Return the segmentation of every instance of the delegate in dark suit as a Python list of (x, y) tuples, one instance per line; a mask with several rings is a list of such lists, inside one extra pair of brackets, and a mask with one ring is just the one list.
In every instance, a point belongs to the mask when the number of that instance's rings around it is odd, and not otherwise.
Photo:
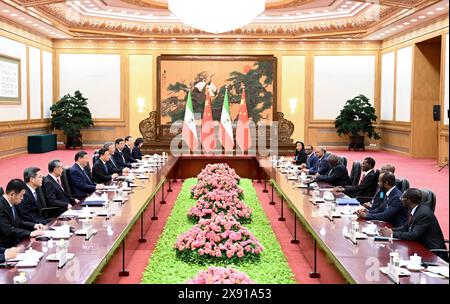
[[(27, 186), (22, 202), (15, 208), (19, 212), (19, 216), (24, 220), (30, 222), (36, 223), (47, 224), (49, 221), (42, 217), (41, 213), (42, 209), (47, 207), (45, 203), (42, 198), (37, 195), (37, 201), (35, 198), (31, 190)], [(38, 189), (35, 190), (38, 192)]]
[(93, 168), (93, 181), (96, 183), (100, 184), (104, 184), (109, 183), (112, 179), (112, 174), (109, 173), (108, 165), (105, 163), (100, 159), (98, 159)]
[(381, 189), (377, 188), (376, 193), (372, 199), (370, 208), (368, 208), (368, 211), (373, 213), (377, 213), (382, 211), (384, 207), (384, 198), (385, 194)]
[(319, 160), (315, 154), (316, 153), (312, 153), (307, 157), (306, 164), (306, 165), (308, 169), (316, 167)]
[(74, 202), (66, 193), (62, 187), (55, 179), (50, 176), (46, 176), (43, 181), (43, 188), (48, 207), (55, 207), (60, 208), (62, 212), (68, 209), (69, 204), (73, 204)]
[(350, 197), (354, 198), (357, 197), (369, 197), (368, 201), (371, 197), (373, 197), (377, 189), (378, 183), (379, 175), (378, 171), (372, 170), (367, 174), (365, 175), (359, 184), (360, 185), (354, 186), (346, 186), (344, 189), (344, 193)]
[(327, 175), (320, 175), (316, 177), (316, 180), (320, 182), (325, 182), (329, 183), (334, 186), (343, 186), (341, 187), (348, 185), (348, 179), (349, 181), (348, 173), (347, 169), (341, 164), (339, 164), (335, 167), (330, 169), (330, 170)]
[(19, 243), (24, 239), (29, 238), (31, 233), (34, 229), (35, 223), (24, 221), (19, 217), (17, 210), (13, 207), (15, 211), (15, 215), (14, 215), (11, 207), (5, 198), (2, 195), (0, 198), (0, 247), (10, 248), (15, 246)]
[(109, 161), (107, 163), (108, 168), (108, 172), (111, 172), (112, 174), (116, 173), (120, 175), (124, 174), (123, 173), (123, 168), (118, 166), (115, 161), (113, 156), (111, 156)]
[(393, 237), (403, 240), (410, 241), (414, 241), (419, 243), (428, 249), (444, 249), (446, 248), (442, 231), (436, 217), (429, 207), (425, 205), (419, 204), (416, 209), (409, 224), (408, 220), (404, 225), (393, 229)]
[(318, 173), (321, 175), (325, 175), (329, 172), (330, 168), (330, 166), (325, 156), (324, 156), (320, 159), (318, 159), (315, 166), (309, 169), (309, 174), (313, 175), (317, 173)]
[(132, 151), (132, 157), (137, 160), (142, 160), (143, 156), (141, 151), (139, 147), (135, 146)]
[(390, 195), (385, 195), (384, 203), (381, 209), (376, 212), (369, 212), (365, 218), (367, 220), (376, 220), (383, 221), (389, 223), (394, 227), (399, 227), (403, 225), (407, 222), (407, 209), (402, 204), (400, 198), (402, 196), (402, 192), (395, 186), (389, 194)]
[(138, 161), (132, 156), (132, 152), (130, 148), (126, 145), (125, 144), (123, 151), (122, 151), (126, 162), (129, 163), (135, 163)]
[(132, 167), (130, 163), (126, 161), (125, 157), (122, 151), (116, 150), (113, 156), (114, 160), (114, 161), (116, 164), (118, 166), (122, 168), (129, 167), (127, 168), (131, 168)]
[(81, 197), (89, 195), (96, 191), (96, 185), (92, 182), (90, 178), (87, 174), (78, 164), (74, 164), (69, 170), (72, 192), (73, 190), (73, 195), (77, 197)]

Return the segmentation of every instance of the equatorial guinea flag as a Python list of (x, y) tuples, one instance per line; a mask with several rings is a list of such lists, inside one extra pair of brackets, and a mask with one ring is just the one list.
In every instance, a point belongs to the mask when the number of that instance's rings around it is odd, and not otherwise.
[(193, 151), (196, 150), (196, 149), (198, 145), (198, 141), (196, 127), (194, 118), (193, 107), (192, 102), (191, 91), (189, 91), (186, 106), (184, 120), (184, 122), (182, 130), (182, 137), (183, 139), (189, 147), (189, 149)]
[(207, 87), (206, 93), (206, 97), (204, 111), (202, 120), (201, 139), (202, 146), (204, 151), (208, 153), (209, 152), (216, 148), (215, 132), (214, 123), (212, 115), (211, 96)]
[(240, 107), (238, 116), (238, 120), (236, 132), (236, 143), (240, 148), (241, 151), (244, 152), (248, 150), (251, 147), (252, 143), (251, 135), (249, 125), (249, 120), (247, 107), (246, 102), (246, 97), (245, 88), (246, 87), (242, 86), (242, 93)]
[(223, 107), (222, 109), (221, 118), (219, 132), (219, 138), (226, 152), (227, 151), (232, 151), (234, 146), (233, 131), (230, 114), (230, 109), (227, 89), (225, 92)]

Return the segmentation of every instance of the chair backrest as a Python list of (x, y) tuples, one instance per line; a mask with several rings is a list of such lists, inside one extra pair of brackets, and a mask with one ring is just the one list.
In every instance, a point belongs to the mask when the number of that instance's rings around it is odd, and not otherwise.
[(348, 162), (346, 157), (342, 156), (339, 158), (339, 163), (341, 163), (344, 167), (348, 168), (347, 167)]
[(87, 173), (91, 180), (92, 180), (92, 172), (91, 167), (89, 163), (87, 163), (87, 164), (84, 168), (85, 172)]
[(47, 201), (43, 190), (42, 187), (38, 187), (37, 189), (36, 187), (36, 193), (39, 199), (43, 204), (43, 208), (47, 207), (48, 205), (47, 206)]
[(93, 165), (95, 165), (95, 164), (99, 158), (99, 150), (96, 150), (93, 155), (92, 162)]
[(408, 180), (406, 179), (400, 179), (400, 178), (396, 180), (396, 185), (399, 189), (399, 190), (403, 192), (410, 188), (410, 184)]
[(69, 196), (72, 196), (73, 194), (73, 192), (71, 186), (69, 171), (69, 169), (64, 168), (61, 178), (61, 181), (64, 188)]
[(4, 191), (2, 187), (0, 187), (0, 195), (3, 195), (4, 193)]
[(436, 197), (435, 193), (430, 190), (426, 189), (420, 189), (422, 195), (422, 199), (421, 204), (425, 204), (426, 205), (434, 212), (435, 212), (436, 202)]
[(358, 185), (361, 175), (361, 171), (362, 171), (361, 167), (361, 163), (357, 161), (353, 162), (352, 168), (350, 176), (350, 181), (351, 185), (355, 186)]

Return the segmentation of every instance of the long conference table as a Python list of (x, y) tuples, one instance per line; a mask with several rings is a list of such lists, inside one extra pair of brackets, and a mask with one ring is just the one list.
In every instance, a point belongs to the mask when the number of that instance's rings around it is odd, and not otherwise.
[[(179, 179), (195, 177), (206, 164), (226, 162), (242, 177), (250, 178), (264, 184), (264, 190), (271, 199), (270, 204), (277, 208), (279, 215), (279, 220), (284, 222), (292, 234), (292, 246), (302, 252), (313, 271), (307, 275), (316, 278), (322, 283), (344, 283), (387, 284), (392, 283), (390, 279), (379, 271), (379, 267), (386, 266), (391, 252), (397, 250), (403, 260), (416, 253), (421, 256), (423, 261), (440, 265), (449, 265), (419, 244), (414, 242), (399, 241), (379, 242), (372, 239), (359, 240), (357, 244), (351, 243), (343, 234), (353, 220), (349, 217), (343, 216), (332, 221), (324, 216), (321, 204), (311, 204), (308, 190), (298, 188), (283, 174), (271, 165), (268, 158), (249, 156), (221, 156), (187, 155), (178, 157), (170, 156), (163, 166), (154, 173), (149, 174), (148, 179), (136, 180), (136, 186), (128, 197), (128, 201), (121, 206), (116, 214), (108, 219), (101, 217), (93, 218), (92, 225), (98, 232), (88, 240), (81, 236), (71, 236), (69, 243), (68, 252), (76, 255), (62, 268), (58, 270), (57, 263), (46, 260), (47, 255), (55, 252), (56, 245), (52, 248), (47, 248), (47, 241), (23, 240), (22, 246), (40, 251), (47, 249), (36, 268), (23, 268), (9, 267), (0, 269), (0, 284), (13, 284), (13, 278), (21, 272), (25, 272), (28, 283), (41, 284), (77, 284), (94, 283), (101, 277), (103, 272), (113, 273), (119, 277), (128, 275), (133, 269), (126, 269), (131, 253), (141, 243), (146, 242), (145, 236), (152, 221), (158, 220), (158, 210), (164, 207), (166, 193), (172, 191), (172, 183)], [(413, 272), (410, 276), (401, 278), (400, 283), (423, 284), (449, 284), (448, 279), (427, 276), (424, 272)], [(77, 219), (71, 219), (69, 225), (79, 230), (83, 224)], [(67, 221), (58, 218), (51, 224), (58, 226)], [(116, 192), (109, 192), (109, 199), (113, 198)], [(362, 229), (366, 225), (364, 221), (359, 221)]]

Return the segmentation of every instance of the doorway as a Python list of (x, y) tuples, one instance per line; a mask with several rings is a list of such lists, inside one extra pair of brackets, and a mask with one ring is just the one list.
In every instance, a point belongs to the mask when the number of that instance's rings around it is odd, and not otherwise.
[(439, 122), (433, 120), (433, 105), (440, 105), (441, 46), (442, 48), (441, 36), (438, 36), (415, 44), (414, 49), (413, 89), (412, 134), (412, 156), (416, 158), (438, 158), (439, 144)]

